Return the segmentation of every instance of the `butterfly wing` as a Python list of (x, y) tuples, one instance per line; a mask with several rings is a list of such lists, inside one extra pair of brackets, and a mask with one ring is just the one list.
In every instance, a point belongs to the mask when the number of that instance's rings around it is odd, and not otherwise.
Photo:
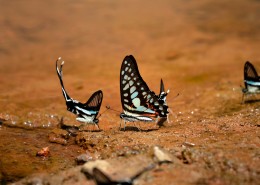
[(84, 105), (84, 108), (89, 110), (93, 112), (94, 112), (95, 116), (96, 117), (99, 112), (102, 102), (103, 98), (103, 94), (101, 90), (99, 90), (94, 93), (92, 95), (89, 99)]
[(252, 64), (248, 61), (247, 61), (244, 66), (244, 78), (246, 88), (248, 85), (248, 83), (251, 83), (252, 86), (255, 82), (255, 84), (259, 84), (260, 80), (260, 77), (258, 75), (256, 70)]
[(160, 116), (165, 118), (166, 114), (167, 108), (163, 106), (163, 105), (159, 103), (158, 98), (153, 91), (151, 91), (145, 82), (142, 78), (139, 72), (137, 64), (135, 58), (131, 55), (125, 57), (122, 63), (120, 73), (120, 83), (121, 101), (123, 110), (128, 114), (145, 116), (154, 117)]

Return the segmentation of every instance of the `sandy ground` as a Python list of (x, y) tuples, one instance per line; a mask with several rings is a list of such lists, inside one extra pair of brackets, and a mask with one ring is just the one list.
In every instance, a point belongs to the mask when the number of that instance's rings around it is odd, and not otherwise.
[[(163, 78), (166, 87), (171, 90), (168, 103), (173, 113), (170, 117), (171, 121), (159, 129), (140, 133), (133, 130), (125, 132), (117, 131), (120, 122), (119, 113), (107, 110), (100, 118), (100, 126), (103, 131), (99, 133), (91, 132), (90, 135), (109, 135), (112, 139), (117, 139), (117, 145), (125, 146), (124, 139), (130, 138), (129, 145), (142, 145), (147, 146), (159, 145), (169, 150), (187, 141), (194, 143), (199, 151), (218, 156), (222, 162), (227, 159), (233, 160), (233, 164), (245, 166), (246, 172), (223, 170), (205, 170), (199, 160), (188, 167), (199, 171), (199, 175), (185, 174), (193, 177), (189, 181), (181, 173), (171, 174), (168, 166), (150, 184), (174, 182), (216, 184), (255, 184), (260, 176), (259, 145), (260, 101), (241, 104), (241, 85), (243, 85), (243, 66), (246, 60), (250, 60), (260, 72), (260, 19), (260, 2), (256, 0), (238, 0), (234, 2), (204, 0), (197, 2), (189, 0), (139, 1), (94, 1), (70, 0), (42, 1), (2, 1), (0, 3), (0, 111), (0, 118), (10, 121), (7, 125), (0, 125), (0, 177), (3, 182), (12, 182), (36, 172), (48, 172), (52, 173), (74, 166), (74, 157), (87, 149), (76, 145), (72, 141), (65, 146), (48, 142), (48, 133), (56, 127), (62, 116), (65, 122), (76, 123), (75, 116), (67, 112), (55, 68), (55, 61), (60, 56), (65, 60), (64, 71), (64, 85), (72, 98), (85, 102), (94, 91), (101, 89), (105, 93), (100, 113), (106, 110), (105, 106), (109, 105), (114, 109), (121, 111), (119, 84), (119, 72), (122, 60), (127, 55), (131, 54), (135, 56), (142, 76), (151, 89), (158, 93), (160, 79)], [(50, 146), (52, 153), (52, 161), (35, 159), (35, 154), (41, 147)], [(154, 124), (140, 123), (142, 129), (147, 130), (154, 128)], [(103, 153), (102, 148), (92, 148), (91, 152)], [(255, 100), (259, 97), (248, 97)]]

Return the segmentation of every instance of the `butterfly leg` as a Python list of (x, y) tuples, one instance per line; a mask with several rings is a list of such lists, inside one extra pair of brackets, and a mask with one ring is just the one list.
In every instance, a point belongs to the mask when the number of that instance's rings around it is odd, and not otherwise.
[(94, 124), (98, 127), (99, 131), (101, 130), (98, 124)]
[(120, 121), (119, 132), (121, 129), (122, 118)]
[(78, 127), (79, 131), (82, 131), (83, 124), (82, 126), (82, 124)]
[(140, 122), (139, 125), (137, 127), (139, 131), (141, 131), (140, 127), (141, 129), (140, 124)]
[(242, 103), (243, 104), (244, 103), (245, 93), (243, 93), (242, 98), (241, 104)]
[(124, 132), (125, 130), (126, 121), (124, 119)]
[[(169, 108), (169, 111), (171, 115), (174, 115), (172, 109)], [(167, 116), (167, 122), (170, 123), (169, 114)]]
[(167, 115), (167, 122), (170, 123), (169, 115)]

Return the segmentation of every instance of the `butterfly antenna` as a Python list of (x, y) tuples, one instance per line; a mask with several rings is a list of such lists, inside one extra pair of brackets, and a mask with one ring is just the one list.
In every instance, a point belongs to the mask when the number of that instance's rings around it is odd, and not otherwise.
[(180, 94), (181, 93), (177, 93), (177, 94), (174, 98), (174, 99), (178, 97)]
[(108, 105), (106, 106), (107, 110), (110, 110), (121, 113), (120, 111), (116, 110), (111, 108), (110, 105)]
[(177, 98), (180, 94), (181, 93), (177, 93), (174, 97), (169, 97), (167, 100), (167, 102), (171, 101)]
[(101, 117), (101, 115), (103, 115), (108, 109), (106, 105), (106, 107), (107, 109), (103, 111), (103, 112), (98, 115), (97, 119)]
[(170, 99), (173, 100), (177, 98), (180, 94), (181, 93), (177, 93), (173, 98)]

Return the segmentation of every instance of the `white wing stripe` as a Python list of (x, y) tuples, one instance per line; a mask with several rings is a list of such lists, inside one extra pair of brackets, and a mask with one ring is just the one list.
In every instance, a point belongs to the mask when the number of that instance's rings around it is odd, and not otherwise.
[(260, 82), (249, 81), (245, 80), (246, 83), (250, 85), (259, 86), (260, 86)]

